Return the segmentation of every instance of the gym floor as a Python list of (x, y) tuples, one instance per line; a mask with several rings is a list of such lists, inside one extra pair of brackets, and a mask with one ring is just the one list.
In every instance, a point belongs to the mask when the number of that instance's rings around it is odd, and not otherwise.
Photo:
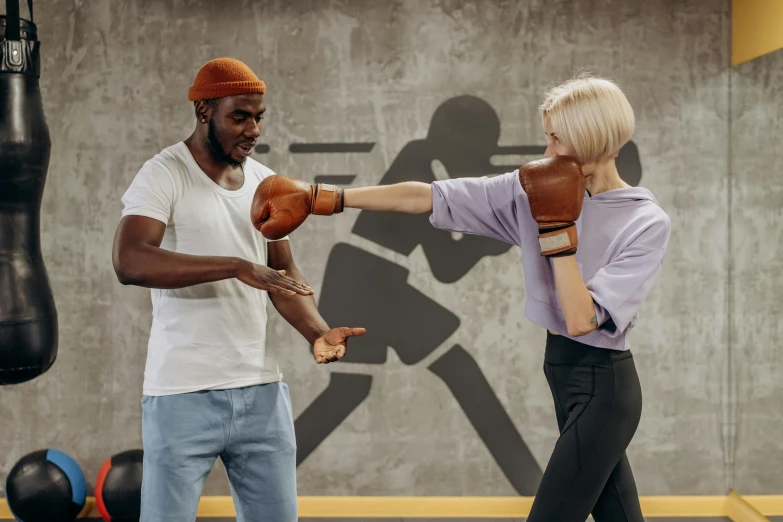
[[(501, 522), (505, 521), (510, 522), (523, 522), (525, 518), (378, 518), (370, 519), (348, 518), (300, 518), (298, 522), (352, 522), (374, 520), (381, 522)], [(659, 520), (667, 522), (732, 522), (728, 517), (684, 518), (662, 518), (656, 517), (646, 519), (647, 521), (652, 522)], [(236, 518), (200, 518), (198, 522), (236, 522)], [(783, 522), (783, 517), (769, 517), (770, 522)], [(82, 519), (91, 522), (103, 522), (98, 518)]]
[[(407, 518), (403, 519), (391, 518), (368, 519), (348, 518), (332, 518), (328, 519), (318, 518), (300, 518), (298, 522), (354, 522), (361, 521), (366, 522), (370, 520), (381, 522), (502, 522), (522, 522), (526, 519), (521, 518), (513, 519), (479, 519), (475, 518), (467, 519), (449, 519), (441, 518), (437, 519), (431, 518), (421, 519)], [(729, 518), (723, 517), (693, 518), (656, 518), (645, 519), (651, 522), (657, 521), (674, 522), (731, 522)], [(236, 518), (200, 518), (198, 522), (235, 522)], [(771, 522), (783, 522), (783, 517), (769, 517)], [(91, 522), (102, 522), (101, 519), (80, 519)]]

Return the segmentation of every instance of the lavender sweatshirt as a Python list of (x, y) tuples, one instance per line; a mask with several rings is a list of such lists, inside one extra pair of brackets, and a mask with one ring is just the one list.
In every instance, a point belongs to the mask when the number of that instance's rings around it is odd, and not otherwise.
[[(617, 350), (629, 350), (628, 334), (637, 320), (639, 308), (651, 290), (660, 273), (670, 234), (670, 220), (649, 190), (637, 187), (603, 192), (591, 197), (586, 194), (581, 215), (576, 222), (579, 241), (576, 259), (587, 288), (593, 299), (599, 327), (591, 333), (573, 339), (588, 345)], [(433, 206), (430, 223), (439, 229), (489, 237), (520, 246), (527, 292), (525, 314), (533, 323), (567, 337), (567, 327), (558, 301), (551, 259), (541, 256), (538, 240), (538, 226), (531, 216), (528, 199), (518, 179), (518, 170), (494, 177), (464, 178), (437, 181), (432, 184)]]

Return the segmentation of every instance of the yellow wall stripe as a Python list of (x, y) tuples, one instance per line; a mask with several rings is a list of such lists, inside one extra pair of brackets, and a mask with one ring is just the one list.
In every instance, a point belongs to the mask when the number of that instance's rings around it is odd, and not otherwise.
[(732, 65), (737, 65), (776, 50), (783, 48), (783, 0), (732, 0)]
[[(299, 498), (299, 513), (300, 517), (324, 518), (515, 518), (528, 516), (533, 497), (362, 497), (308, 496)], [(733, 492), (727, 496), (644, 496), (640, 498), (644, 515), (648, 517), (731, 517), (736, 522), (757, 522), (767, 520), (762, 515), (773, 516), (783, 514), (783, 495), (758, 495), (740, 496)], [(199, 517), (231, 517), (235, 515), (232, 499), (229, 495), (201, 498), (198, 513)], [(90, 497), (81, 516), (101, 518), (94, 504), (94, 498)], [(0, 500), (0, 520), (12, 520), (5, 498)]]

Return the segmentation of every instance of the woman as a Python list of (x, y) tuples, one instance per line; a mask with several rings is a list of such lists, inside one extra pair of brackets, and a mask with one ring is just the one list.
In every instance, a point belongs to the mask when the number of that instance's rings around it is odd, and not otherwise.
[[(329, 214), (344, 207), (413, 213), (430, 213), (432, 226), (445, 230), (491, 237), (521, 246), (527, 293), (525, 314), (531, 321), (548, 330), (544, 369), (552, 393), (560, 435), (538, 489), (528, 522), (583, 522), (591, 512), (597, 522), (643, 521), (634, 479), (625, 451), (638, 427), (642, 406), (641, 388), (627, 340), (641, 305), (659, 276), (670, 233), (670, 220), (648, 189), (632, 187), (621, 180), (614, 162), (621, 147), (631, 139), (635, 123), (632, 109), (621, 89), (607, 80), (587, 76), (571, 80), (549, 91), (540, 110), (548, 145), (544, 159), (524, 165), (519, 170), (495, 177), (450, 179), (429, 184), (413, 182), (338, 191), (314, 187), (292, 198), (303, 202), (304, 213)], [(299, 189), (279, 187), (266, 195), (278, 199), (277, 207)], [(323, 198), (333, 198), (332, 205), (323, 213)], [(342, 350), (329, 360), (342, 357)]]

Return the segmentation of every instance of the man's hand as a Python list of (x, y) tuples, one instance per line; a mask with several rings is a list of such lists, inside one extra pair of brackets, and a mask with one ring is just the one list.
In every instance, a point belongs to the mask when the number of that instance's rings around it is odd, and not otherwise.
[(246, 260), (240, 260), (237, 271), (237, 279), (242, 282), (254, 288), (272, 293), (286, 295), (312, 295), (313, 291), (310, 287), (286, 276), (286, 270), (276, 270), (264, 265), (255, 264)]
[(363, 328), (354, 328), (342, 327), (331, 329), (317, 339), (313, 346), (313, 352), (314, 358), (317, 364), (327, 364), (342, 358), (346, 355), (348, 337), (363, 335), (367, 330)]

